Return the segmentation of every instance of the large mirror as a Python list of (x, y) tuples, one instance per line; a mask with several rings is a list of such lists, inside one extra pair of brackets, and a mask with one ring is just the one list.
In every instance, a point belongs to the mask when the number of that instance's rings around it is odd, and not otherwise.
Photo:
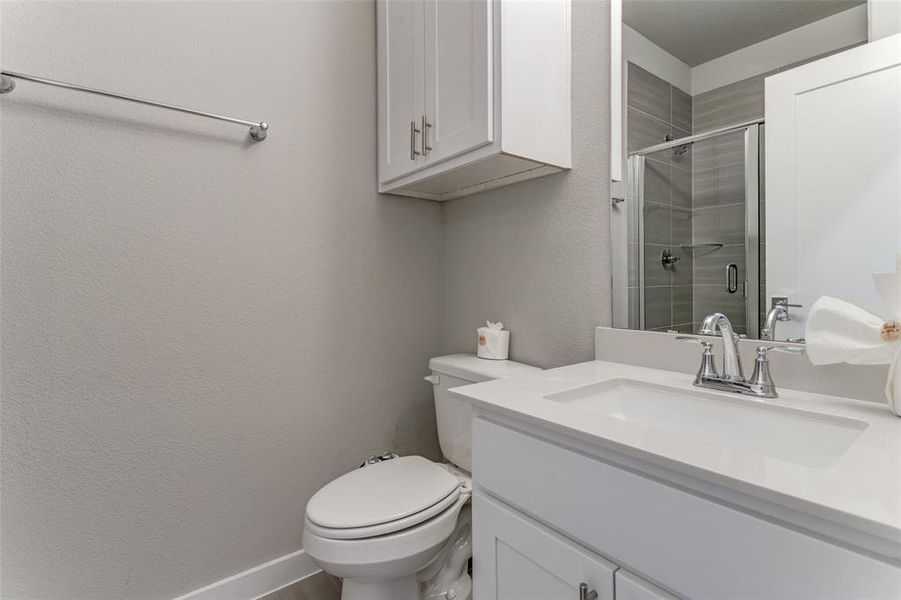
[[(613, 97), (621, 143), (613, 148), (621, 165), (611, 204), (611, 234), (614, 271), (614, 326), (635, 329), (694, 333), (708, 313), (726, 313), (736, 332), (754, 338), (802, 341), (805, 310), (820, 295), (836, 295), (878, 311), (878, 299), (870, 277), (873, 272), (894, 270), (899, 248), (898, 206), (901, 201), (898, 142), (899, 111), (879, 104), (875, 91), (845, 89), (829, 78), (842, 67), (838, 54), (863, 50), (869, 40), (867, 0), (623, 0), (614, 11), (614, 38), (621, 54), (621, 98)], [(809, 91), (819, 89), (816, 106), (798, 114)], [(858, 134), (882, 117), (884, 126), (862, 137)], [(836, 170), (850, 172), (837, 187)]]

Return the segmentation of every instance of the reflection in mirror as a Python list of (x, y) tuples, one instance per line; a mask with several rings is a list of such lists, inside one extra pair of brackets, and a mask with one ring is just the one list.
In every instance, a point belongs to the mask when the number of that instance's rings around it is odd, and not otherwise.
[(624, 202), (613, 202), (611, 210), (614, 271), (614, 326), (637, 329), (694, 333), (705, 316), (718, 311), (727, 315), (737, 333), (755, 338), (784, 339), (797, 328), (779, 328), (799, 310), (792, 298), (768, 296), (766, 281), (765, 122), (764, 85), (767, 77), (867, 42), (867, 8), (865, 0), (623, 0), (622, 46), (624, 95), (623, 127), (626, 174)]

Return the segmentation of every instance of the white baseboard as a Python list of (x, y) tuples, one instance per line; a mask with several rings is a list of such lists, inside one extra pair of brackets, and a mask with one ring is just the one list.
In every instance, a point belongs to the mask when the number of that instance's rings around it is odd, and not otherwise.
[(303, 549), (298, 551), (285, 555), (176, 598), (175, 600), (253, 600), (321, 571)]

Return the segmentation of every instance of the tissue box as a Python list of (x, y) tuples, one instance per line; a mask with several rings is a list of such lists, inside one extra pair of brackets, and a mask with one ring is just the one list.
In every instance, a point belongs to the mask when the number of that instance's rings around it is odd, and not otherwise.
[(507, 360), (509, 356), (509, 349), (510, 331), (486, 327), (480, 327), (477, 331), (478, 335), (477, 346), (477, 356), (481, 358), (495, 360)]

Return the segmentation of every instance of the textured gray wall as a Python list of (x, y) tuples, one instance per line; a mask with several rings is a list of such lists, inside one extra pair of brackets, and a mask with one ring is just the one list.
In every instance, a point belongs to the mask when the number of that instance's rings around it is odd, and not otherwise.
[(573, 84), (573, 171), (555, 175), (448, 202), (444, 206), (443, 294), (442, 345), (444, 352), (475, 351), (475, 328), (487, 319), (501, 319), (511, 331), (511, 358), (547, 368), (594, 358), (594, 326), (610, 324), (609, 211), (609, 3), (575, 0), (572, 8)]
[(431, 390), (422, 380), (428, 358), (439, 350), (440, 205), (376, 194), (375, 24), (373, 2), (216, 3), (2, 3), (3, 67), (273, 123), (269, 140), (247, 144), (241, 127), (25, 83), (2, 101), (2, 502), (3, 596), (4, 600), (170, 598), (299, 548), (304, 503), (319, 486), (356, 465), (367, 452), (389, 448), (438, 458)]

